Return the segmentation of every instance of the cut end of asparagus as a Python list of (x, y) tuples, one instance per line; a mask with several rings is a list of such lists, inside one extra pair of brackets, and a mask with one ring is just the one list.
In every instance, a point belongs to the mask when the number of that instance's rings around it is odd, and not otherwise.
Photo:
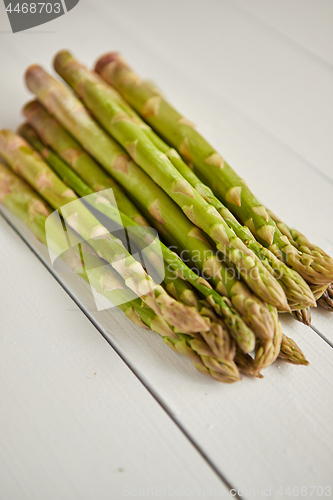
[(36, 100), (32, 100), (25, 104), (23, 108), (22, 107), (22, 112), (23, 116), (27, 118), (29, 120), (33, 115), (40, 107), (41, 106), (39, 102)]
[(28, 88), (32, 93), (37, 93), (42, 87), (42, 83), (45, 79), (47, 75), (43, 68), (39, 65), (35, 64), (28, 67), (25, 73), (25, 81)]
[(123, 60), (118, 52), (110, 52), (100, 57), (97, 61), (94, 68), (97, 73), (102, 73), (104, 67), (113, 62), (116, 61)]

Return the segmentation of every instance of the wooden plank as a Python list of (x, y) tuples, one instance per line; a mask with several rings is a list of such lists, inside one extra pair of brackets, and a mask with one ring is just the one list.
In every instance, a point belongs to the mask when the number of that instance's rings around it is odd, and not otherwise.
[(332, 33), (333, 3), (328, 0), (317, 0), (314, 2), (311, 0), (293, 0), (292, 2), (288, 0), (271, 1), (261, 0), (232, 0), (240, 5), (266, 23), (275, 30), (287, 37), (301, 48), (306, 50), (315, 57), (320, 58), (325, 64), (333, 65), (333, 38)]
[[(122, 497), (139, 495), (139, 489), (174, 492), (192, 489), (194, 494), (212, 487), (228, 498), (228, 490), (161, 407), (33, 254), (0, 216), (1, 287), (0, 292), (1, 328), (1, 373), (2, 385), (0, 403), (1, 422), (0, 441), (0, 473), (1, 497), (7, 500), (44, 499), (106, 499)], [(126, 335), (126, 329), (120, 332), (111, 314), (112, 328), (115, 335)]]

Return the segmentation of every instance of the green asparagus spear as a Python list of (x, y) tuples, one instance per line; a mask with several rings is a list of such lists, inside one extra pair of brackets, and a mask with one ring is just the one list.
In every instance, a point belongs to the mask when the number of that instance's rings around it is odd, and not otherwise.
[(94, 190), (74, 171), (60, 158), (50, 149), (45, 146), (31, 126), (27, 124), (23, 124), (17, 129), (18, 134), (26, 140), (34, 150), (38, 152), (43, 158), (52, 168), (59, 177), (81, 197), (87, 196), (94, 193)]
[(57, 220), (53, 219), (53, 227), (48, 226), (48, 231), (52, 231), (52, 237), (46, 240), (45, 224), (47, 218), (51, 213), (51, 208), (23, 181), (0, 163), (0, 202), (24, 222), (40, 241), (45, 244), (50, 244), (55, 253), (61, 257), (71, 270), (75, 272), (93, 286), (97, 292), (102, 294), (123, 311), (132, 322), (141, 327), (154, 330), (163, 337), (166, 344), (171, 343), (173, 350), (181, 354), (183, 353), (194, 361), (195, 366), (202, 372), (221, 382), (231, 383), (240, 379), (237, 368), (232, 361), (220, 360), (214, 357), (205, 343), (199, 340), (193, 339), (185, 334), (176, 333), (164, 320), (148, 307), (144, 307), (140, 298), (132, 299), (132, 293), (110, 266), (106, 266), (87, 243), (81, 243), (68, 249), (63, 246), (60, 238), (61, 230), (57, 225)]
[[(114, 187), (115, 183), (84, 149), (80, 145), (54, 118), (38, 101), (32, 101), (24, 106), (23, 112), (29, 123), (36, 131), (45, 145), (50, 147), (83, 178), (88, 185), (96, 192)], [(137, 212), (136, 214), (132, 209), (133, 204), (127, 198), (125, 194), (115, 190), (114, 194), (118, 207), (131, 218), (143, 226), (148, 226), (147, 220)], [(155, 225), (160, 235), (172, 245), (177, 246), (176, 242), (165, 229), (162, 224), (156, 221)], [(150, 220), (151, 216), (145, 207), (139, 206), (142, 212)]]
[[(118, 225), (120, 221), (127, 230), (134, 227), (135, 230), (128, 231), (128, 237), (134, 241), (145, 255), (150, 263), (162, 277), (171, 270), (183, 279), (177, 278), (179, 289), (181, 280), (186, 287), (186, 279), (201, 292), (208, 302), (220, 316), (222, 316), (233, 338), (237, 340), (240, 347), (245, 353), (254, 350), (254, 336), (228, 301), (215, 292), (208, 283), (189, 268), (167, 247), (161, 243), (159, 247), (162, 251), (164, 262), (168, 265), (164, 266), (160, 258), (160, 253), (155, 249), (156, 245), (150, 245), (145, 248), (146, 243), (154, 239), (151, 233), (111, 205), (99, 202), (92, 197), (88, 197), (86, 201)], [(19, 129), (23, 137), (30, 141), (31, 145), (36, 147), (39, 153), (42, 149), (49, 164), (65, 183), (70, 187), (80, 196), (85, 196), (89, 194), (93, 194), (93, 190), (82, 181), (76, 172), (72, 171), (58, 156), (43, 145), (34, 131), (27, 125), (23, 125)], [(225, 334), (225, 329), (219, 327), (216, 322), (210, 326), (207, 338), (211, 334), (215, 339), (214, 344), (224, 344)]]
[(74, 229), (84, 240), (89, 241), (96, 252), (109, 263), (124, 279), (127, 286), (158, 314), (165, 318), (169, 323), (185, 332), (206, 331), (209, 327), (195, 309), (185, 306), (169, 296), (161, 286), (155, 284), (153, 280), (148, 276), (142, 267), (127, 251), (120, 240), (116, 238), (97, 220), (77, 197), (74, 192), (65, 185), (48, 166), (36, 152), (32, 150), (24, 139), (9, 130), (1, 130), (0, 135), (0, 153), (15, 172), (19, 173), (31, 186), (39, 192), (54, 209), (60, 209), (68, 225)]
[(129, 117), (118, 104), (109, 88), (99, 77), (82, 66), (67, 51), (62, 51), (55, 57), (54, 64), (56, 70), (64, 79), (80, 96), (88, 108), (106, 129), (127, 151), (130, 155), (157, 184), (177, 203), (188, 218), (199, 227), (214, 241), (218, 248), (236, 267), (247, 284), (260, 298), (284, 311), (290, 310), (285, 294), (280, 284), (274, 279), (256, 256), (236, 235), (213, 206), (209, 205), (191, 186), (173, 165), (167, 156), (160, 151), (150, 140), (137, 122)]
[(244, 284), (237, 280), (233, 269), (228, 269), (224, 263), (219, 260), (200, 229), (193, 225), (177, 206), (127, 155), (122, 148), (107, 135), (94, 121), (79, 100), (67, 89), (49, 75), (39, 66), (32, 66), (27, 70), (26, 81), (30, 90), (35, 93), (44, 106), (51, 111), (66, 129), (70, 131), (85, 148), (122, 186), (140, 206), (146, 206), (153, 220), (163, 225), (166, 229), (176, 240), (181, 250), (181, 255), (183, 260), (191, 259), (199, 268), (203, 275), (207, 277), (219, 294), (228, 296), (231, 300), (233, 305), (259, 338), (272, 338), (274, 333), (274, 324), (267, 306), (251, 293)]
[(208, 344), (215, 356), (221, 359), (226, 359), (233, 360), (235, 355), (236, 347), (235, 341), (230, 336), (224, 324), (215, 314), (208, 303), (200, 299), (190, 285), (185, 281), (177, 276), (171, 268), (166, 264), (165, 269), (164, 282), (167, 290), (174, 298), (183, 303), (194, 307), (199, 311), (201, 315), (207, 317), (210, 325), (210, 330), (207, 332), (202, 332), (201, 335), (207, 344)]
[(301, 250), (292, 245), (286, 236), (282, 234), (266, 210), (255, 197), (246, 184), (203, 137), (195, 130), (194, 125), (175, 110), (162, 96), (158, 95), (135, 74), (117, 54), (113, 53), (101, 57), (96, 65), (96, 70), (105, 80), (116, 88), (121, 94), (148, 123), (192, 165), (200, 178), (211, 187), (216, 196), (227, 205), (234, 214), (247, 226), (262, 245), (270, 249), (274, 254), (302, 276), (308, 283), (322, 284), (331, 282), (333, 277), (333, 261), (325, 252), (313, 251), (307, 245), (307, 241), (302, 241)]
[[(24, 108), (24, 113), (31, 125), (36, 129), (42, 140), (46, 145), (50, 145), (50, 135), (54, 138), (58, 148), (56, 152), (64, 153), (63, 158), (93, 190), (97, 192), (103, 190), (111, 189), (114, 197), (120, 210), (142, 225), (147, 226), (147, 222), (136, 207), (126, 196), (124, 192), (116, 182), (108, 176), (106, 172), (84, 151), (70, 135), (57, 127), (57, 123), (52, 117), (38, 102), (34, 101), (27, 104)], [(45, 149), (44, 154), (47, 154)]]

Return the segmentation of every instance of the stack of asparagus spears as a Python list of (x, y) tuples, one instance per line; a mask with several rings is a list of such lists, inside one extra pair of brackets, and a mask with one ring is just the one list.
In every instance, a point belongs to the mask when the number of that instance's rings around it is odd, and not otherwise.
[[(308, 241), (302, 234), (283, 223), (258, 201), (247, 185), (199, 133), (192, 123), (175, 110), (150, 83), (141, 80), (117, 53), (110, 53), (100, 58), (91, 72), (66, 51), (61, 51), (54, 59), (54, 68), (68, 85), (61, 83), (35, 64), (26, 70), (26, 85), (37, 97), (22, 109), (26, 120), (17, 133), (7, 130), (0, 131), (0, 155), (7, 164), (0, 164), (0, 202), (26, 224), (39, 240), (46, 244), (75, 272), (122, 310), (130, 320), (161, 335), (169, 347), (192, 360), (197, 369), (219, 381), (230, 383), (240, 380), (242, 374), (261, 377), (261, 371), (280, 357), (293, 364), (308, 364), (295, 341), (283, 335), (277, 312), (289, 312), (301, 321), (310, 324), (310, 307), (318, 303), (333, 311), (333, 260), (322, 250)], [(127, 238), (144, 252), (146, 267), (131, 254), (131, 248), (103, 225), (103, 220), (125, 229)], [(161, 245), (156, 245), (156, 235), (151, 228), (157, 231)], [(59, 217), (48, 217), (56, 210)], [(68, 237), (63, 240), (64, 228)]]

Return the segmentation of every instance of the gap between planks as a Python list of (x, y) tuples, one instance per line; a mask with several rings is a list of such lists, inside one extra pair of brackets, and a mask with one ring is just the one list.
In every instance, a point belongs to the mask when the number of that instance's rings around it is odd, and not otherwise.
[[(69, 288), (53, 270), (49, 265), (33, 246), (30, 242), (26, 240), (12, 221), (8, 218), (4, 212), (0, 208), (0, 215), (23, 242), (52, 276), (86, 317), (103, 337), (128, 368), (141, 383), (162, 409), (174, 423), (203, 459), (229, 491), (233, 490), (238, 491), (226, 478), (197, 442), (186, 429), (171, 409), (144, 378), (138, 372), (126, 356), (120, 351), (88, 310), (81, 304), (79, 299), (75, 297)], [(237, 493), (233, 497), (239, 500), (244, 500), (244, 497), (240, 498)]]

